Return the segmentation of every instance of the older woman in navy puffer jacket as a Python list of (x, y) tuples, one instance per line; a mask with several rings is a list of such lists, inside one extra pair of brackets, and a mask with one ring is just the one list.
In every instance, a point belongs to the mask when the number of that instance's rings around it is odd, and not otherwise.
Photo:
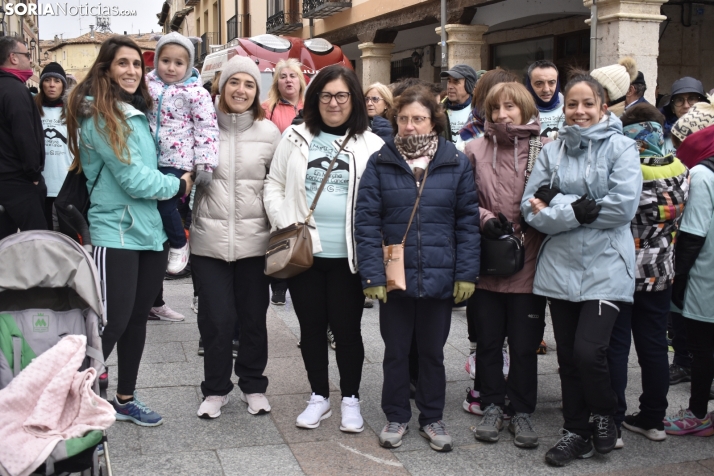
[[(443, 349), (450, 327), (452, 302), (466, 299), (473, 293), (479, 270), (480, 245), (478, 204), (472, 167), (467, 158), (451, 143), (438, 136), (445, 126), (444, 115), (429, 92), (413, 88), (404, 92), (397, 101), (394, 125), (397, 136), (372, 155), (361, 179), (355, 215), (355, 236), (358, 262), (365, 295), (383, 300), (380, 306), (380, 328), (385, 344), (382, 408), (388, 420), (379, 438), (382, 447), (398, 447), (410, 420), (408, 356), (413, 334), (416, 338), (420, 369), (415, 401), (419, 410), (420, 434), (429, 440), (431, 447), (438, 451), (449, 451), (453, 445), (442, 420), (445, 395), (445, 373), (443, 361)], [(386, 281), (381, 244), (399, 244), (404, 237), (422, 179), (426, 180), (419, 205), (406, 238), (404, 257), (407, 290), (386, 292)]]

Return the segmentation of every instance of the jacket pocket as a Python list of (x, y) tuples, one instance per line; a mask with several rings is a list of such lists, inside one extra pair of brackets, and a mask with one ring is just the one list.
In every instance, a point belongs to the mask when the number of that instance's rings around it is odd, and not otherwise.
[[(630, 278), (634, 278), (634, 272), (633, 265), (628, 258), (628, 254), (625, 246), (619, 236), (610, 237), (610, 242), (612, 246), (616, 251), (620, 257), (623, 261), (625, 265), (627, 273)], [(633, 252), (632, 254), (634, 257), (634, 244), (632, 244), (633, 248)]]

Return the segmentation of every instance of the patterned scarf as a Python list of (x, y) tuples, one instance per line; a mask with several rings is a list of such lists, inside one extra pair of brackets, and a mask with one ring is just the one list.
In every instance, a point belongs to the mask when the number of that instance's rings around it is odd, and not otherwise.
[(412, 135), (404, 137), (397, 134), (393, 140), (398, 151), (404, 158), (414, 174), (416, 181), (419, 183), (428, 164), (433, 158), (437, 150), (438, 144), (438, 135), (433, 131), (428, 134), (420, 135)]

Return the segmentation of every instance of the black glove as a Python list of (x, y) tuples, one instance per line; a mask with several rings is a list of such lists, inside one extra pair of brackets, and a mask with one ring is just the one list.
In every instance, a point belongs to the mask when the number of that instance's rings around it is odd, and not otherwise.
[(513, 226), (503, 214), (499, 213), (497, 218), (489, 219), (484, 225), (482, 229), (482, 235), (486, 238), (495, 240), (504, 235), (508, 235), (513, 233)]
[(688, 283), (689, 275), (681, 275), (675, 276), (672, 288), (672, 292), (671, 301), (681, 310), (683, 309), (685, 292)]
[(597, 218), (601, 209), (601, 205), (597, 205), (595, 201), (587, 198), (587, 195), (584, 195), (577, 200), (571, 203), (576, 218), (580, 224), (589, 224), (594, 222)]
[(534, 194), (534, 198), (539, 199), (549, 206), (551, 201), (558, 194), (562, 192), (556, 187), (550, 187), (546, 185), (542, 185)]

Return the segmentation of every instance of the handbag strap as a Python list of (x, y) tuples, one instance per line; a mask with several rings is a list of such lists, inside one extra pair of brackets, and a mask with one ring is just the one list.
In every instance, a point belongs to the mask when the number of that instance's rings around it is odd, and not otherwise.
[(83, 214), (87, 212), (88, 209), (91, 202), (91, 197), (92, 193), (98, 182), (105, 164), (102, 164), (95, 180), (89, 192), (86, 203), (85, 204), (82, 211)]
[(423, 189), (427, 178), (428, 170), (430, 164), (429, 163), (424, 171), (424, 175), (421, 184), (419, 188), (418, 193), (408, 224), (407, 228), (400, 246), (404, 247), (407, 236), (414, 217), (419, 204)]
[(318, 189), (310, 207), (309, 212), (304, 221), (307, 224), (315, 209), (318, 201), (323, 190), (339, 155), (343, 150), (346, 145), (353, 136), (354, 135), (350, 133), (345, 139), (342, 143), (337, 153), (334, 157), (330, 163), (323, 179)]

